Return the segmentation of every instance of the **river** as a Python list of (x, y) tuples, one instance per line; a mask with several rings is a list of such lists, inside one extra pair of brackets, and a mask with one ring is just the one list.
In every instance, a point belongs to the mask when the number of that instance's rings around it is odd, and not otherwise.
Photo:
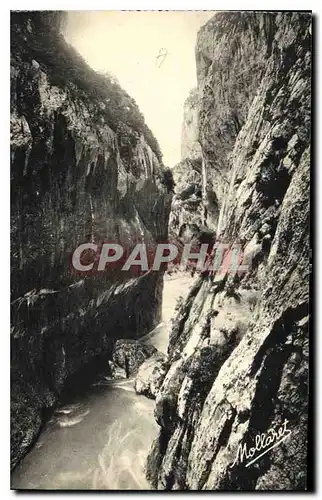
[[(52, 417), (44, 427), (35, 445), (11, 474), (11, 487), (15, 489), (106, 490), (146, 490), (151, 488), (144, 475), (144, 463), (152, 442), (157, 433), (157, 425), (153, 417), (154, 401), (135, 393), (133, 386), (134, 378), (107, 381), (106, 379), (98, 380), (80, 396), (74, 397), (56, 410)], [(169, 322), (174, 313), (177, 297), (186, 295), (194, 279), (187, 275), (177, 275), (173, 278), (167, 276), (164, 283), (162, 323), (142, 339), (164, 353), (167, 348)]]

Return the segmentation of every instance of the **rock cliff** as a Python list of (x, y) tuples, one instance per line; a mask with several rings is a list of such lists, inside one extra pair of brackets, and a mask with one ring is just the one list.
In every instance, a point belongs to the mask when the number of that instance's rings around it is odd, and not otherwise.
[(181, 149), (181, 156), (182, 160), (191, 159), (199, 160), (201, 157), (201, 149), (199, 141), (199, 92), (197, 87), (191, 90), (189, 95), (184, 104), (183, 122), (182, 126)]
[(190, 93), (184, 104), (181, 146), (181, 161), (173, 167), (172, 171), (175, 183), (175, 195), (173, 198), (169, 224), (170, 231), (177, 236), (181, 233), (183, 224), (203, 224), (204, 220), (202, 197), (202, 161), (201, 150), (199, 142), (199, 96), (198, 89), (193, 89)]
[[(307, 488), (308, 373), (309, 230), (310, 152), (311, 18), (310, 13), (287, 13), (222, 12), (215, 15), (199, 32), (196, 50), (198, 85), (200, 95), (199, 132), (203, 162), (204, 201), (209, 226), (214, 228), (225, 243), (242, 243), (245, 255), (252, 255), (247, 272), (231, 274), (227, 271), (202, 274), (180, 307), (171, 331), (168, 352), (169, 369), (156, 399), (155, 414), (160, 430), (147, 459), (147, 476), (154, 488), (170, 490), (303, 490)], [(269, 451), (258, 443), (258, 436), (273, 443), (277, 432), (286, 425), (292, 435)]]
[(66, 381), (86, 364), (111, 356), (114, 338), (135, 338), (146, 333), (159, 322), (163, 282), (162, 273), (150, 272), (135, 276), (115, 272), (78, 276), (71, 268), (70, 261), (72, 253), (80, 243), (111, 241), (120, 243), (128, 249), (138, 241), (152, 243), (166, 240), (171, 197), (164, 174), (161, 155), (157, 142), (147, 127), (133, 99), (122, 90), (118, 83), (94, 72), (66, 42), (60, 33), (61, 14), (56, 12), (14, 12), (11, 19), (11, 208), (12, 359), (11, 388), (12, 435), (11, 439), (12, 467), (17, 464), (37, 435), (43, 420), (57, 401)]

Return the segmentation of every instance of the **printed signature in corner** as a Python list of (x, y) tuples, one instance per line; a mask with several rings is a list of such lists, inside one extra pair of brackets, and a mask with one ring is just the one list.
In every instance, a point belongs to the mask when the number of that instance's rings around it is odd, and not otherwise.
[[(236, 457), (234, 462), (229, 468), (235, 467), (234, 466), (239, 463), (243, 463), (245, 459), (250, 461), (246, 462), (246, 467), (248, 467), (255, 462), (269, 451), (277, 446), (281, 443), (288, 437), (291, 435), (291, 430), (286, 427), (289, 421), (285, 419), (281, 427), (277, 429), (272, 428), (268, 429), (267, 433), (263, 433), (256, 435), (255, 439), (255, 443), (252, 447), (248, 449), (246, 443), (242, 444), (240, 443), (238, 447)], [(254, 458), (253, 458), (257, 452), (263, 451)]]

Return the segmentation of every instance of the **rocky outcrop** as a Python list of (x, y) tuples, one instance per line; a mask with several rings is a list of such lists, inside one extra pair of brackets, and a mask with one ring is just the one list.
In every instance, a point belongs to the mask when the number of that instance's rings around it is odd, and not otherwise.
[[(234, 147), (236, 139), (245, 124), (250, 107), (254, 99), (267, 68), (268, 61), (273, 60), (278, 41), (274, 48), (273, 40), (276, 32), (276, 21), (278, 14), (271, 13), (265, 16), (259, 13), (235, 12), (228, 17), (225, 13), (217, 15), (199, 30), (196, 51), (196, 58), (200, 108), (199, 117), (199, 138), (202, 149), (204, 201), (207, 212), (207, 225), (213, 229), (217, 229), (218, 217), (230, 183), (231, 160), (230, 155)], [(286, 14), (284, 23), (288, 23)], [(258, 149), (255, 142), (254, 150)]]
[(55, 404), (68, 378), (86, 364), (102, 356), (111, 357), (114, 339), (135, 338), (146, 333), (159, 322), (163, 283), (162, 274), (150, 272), (133, 275), (118, 271), (77, 275), (70, 265), (71, 255), (79, 244), (89, 242), (100, 244), (104, 241), (118, 242), (129, 250), (137, 241), (151, 243), (166, 240), (168, 220), (172, 195), (165, 180), (160, 151), (134, 101), (114, 82), (92, 71), (59, 33), (60, 13), (17, 12), (12, 14), (11, 51), (11, 197), (12, 371), (11, 380), (12, 439), (12, 466), (16, 465), (37, 435), (44, 417)]
[(183, 161), (187, 159), (190, 160), (200, 160), (201, 156), (201, 147), (199, 141), (199, 111), (200, 107), (199, 100), (199, 91), (197, 87), (191, 90), (189, 95), (184, 104), (183, 122), (182, 126), (181, 149), (181, 158)]
[(201, 177), (201, 163), (197, 160), (186, 159), (175, 166), (172, 170), (175, 183), (175, 194), (173, 198), (169, 224), (169, 229), (172, 234), (176, 236), (181, 236), (181, 229), (184, 224), (192, 224), (201, 225), (203, 220), (203, 211), (201, 186), (202, 182)]
[[(169, 368), (157, 397), (155, 414), (160, 430), (147, 459), (147, 476), (154, 488), (172, 490), (301, 490), (307, 489), (308, 375), (309, 225), (310, 153), (310, 104), (311, 14), (302, 13), (222, 13), (218, 14), (199, 31), (196, 53), (199, 85), (203, 103), (200, 119), (200, 135), (208, 193), (214, 193), (217, 208), (208, 219), (225, 242), (241, 242), (246, 255), (252, 254), (247, 271), (240, 273), (203, 273), (181, 305), (170, 335), (168, 354)], [(285, 439), (268, 452), (269, 445), (275, 444), (286, 428)]]
[(140, 367), (136, 376), (135, 381), (134, 387), (137, 394), (142, 394), (150, 398), (155, 399), (159, 391), (165, 376), (167, 369), (167, 361), (165, 356), (161, 352), (156, 352), (143, 363)]
[(137, 372), (139, 368), (145, 360), (155, 354), (157, 350), (152, 346), (147, 345), (137, 340), (131, 339), (123, 340), (125, 339), (121, 339), (116, 341), (113, 348), (112, 359), (115, 365), (116, 365), (124, 370), (127, 378), (131, 375)]
[(173, 198), (169, 224), (169, 229), (175, 236), (179, 235), (181, 229), (184, 224), (202, 224), (204, 219), (202, 199), (202, 163), (201, 150), (199, 142), (199, 100), (198, 89), (193, 89), (186, 100), (184, 106), (181, 147), (181, 161), (173, 167), (172, 171), (175, 184), (175, 195)]

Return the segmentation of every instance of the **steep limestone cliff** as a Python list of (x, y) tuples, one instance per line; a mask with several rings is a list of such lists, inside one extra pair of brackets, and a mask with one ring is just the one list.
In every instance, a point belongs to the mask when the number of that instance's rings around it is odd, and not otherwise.
[(200, 106), (199, 119), (200, 128), (199, 133), (199, 139), (202, 147), (204, 186), (204, 201), (207, 212), (207, 225), (216, 231), (219, 213), (229, 185), (231, 164), (230, 157), (237, 137), (246, 120), (252, 102), (258, 91), (258, 87), (266, 70), (267, 64), (272, 55), (276, 15), (270, 14), (265, 16), (257, 13), (234, 12), (229, 17), (220, 13), (199, 30), (196, 51), (196, 59)]
[[(209, 193), (213, 203), (208, 212), (208, 221), (227, 243), (242, 242), (245, 255), (253, 255), (248, 270), (242, 274), (225, 272), (201, 275), (179, 310), (171, 332), (168, 353), (169, 368), (157, 397), (155, 415), (161, 429), (147, 460), (147, 476), (155, 489), (223, 490), (302, 490), (307, 488), (308, 372), (309, 222), (310, 157), (311, 15), (307, 13), (222, 13), (217, 14), (199, 32), (196, 53), (199, 89), (202, 99), (200, 114), (200, 133), (207, 194), (205, 201), (209, 209)], [(271, 436), (285, 425), (292, 434), (260, 458), (255, 448), (257, 436)]]
[(199, 92), (197, 87), (191, 90), (189, 95), (184, 104), (183, 122), (182, 126), (181, 149), (181, 154), (182, 160), (191, 159), (199, 160), (201, 157), (201, 148), (199, 142)]
[(17, 464), (37, 435), (44, 417), (55, 404), (67, 380), (86, 364), (111, 355), (114, 339), (139, 337), (159, 322), (163, 281), (162, 274), (151, 272), (135, 276), (114, 272), (80, 276), (73, 272), (70, 263), (72, 253), (80, 243), (111, 241), (120, 243), (129, 249), (138, 241), (153, 243), (166, 240), (171, 197), (166, 185), (160, 152), (156, 141), (148, 129), (134, 101), (114, 81), (95, 73), (65, 41), (59, 32), (61, 13), (12, 13), (11, 52), (11, 215), (12, 360), (11, 389), (12, 433), (11, 441), (12, 467)]

